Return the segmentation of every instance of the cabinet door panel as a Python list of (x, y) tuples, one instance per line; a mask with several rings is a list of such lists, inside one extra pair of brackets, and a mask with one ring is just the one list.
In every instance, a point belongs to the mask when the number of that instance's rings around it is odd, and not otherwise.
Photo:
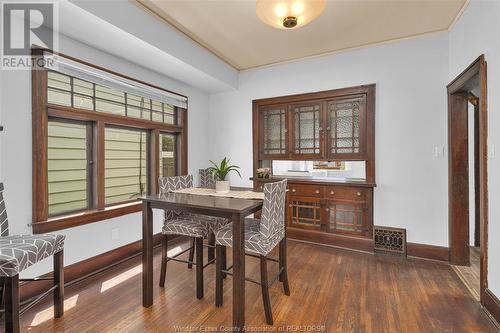
[(313, 230), (323, 230), (322, 218), (322, 214), (321, 199), (317, 198), (302, 197), (296, 196), (290, 196), (288, 203), (288, 225), (291, 227), (301, 228)]
[(368, 211), (366, 203), (361, 203), (349, 201), (333, 200), (327, 202), (326, 213), (326, 223), (327, 231), (331, 233), (344, 234), (361, 235), (368, 236), (370, 230), (367, 224), (367, 211)]
[(290, 108), (293, 126), (292, 145), (292, 154), (298, 158), (319, 158), (323, 156), (323, 147), (321, 135), (322, 133), (322, 121), (321, 102), (317, 101), (291, 105)]
[(283, 105), (278, 105), (276, 106), (269, 106), (263, 107), (259, 110), (260, 122), (262, 124), (260, 127), (260, 147), (261, 158), (282, 158), (288, 156), (288, 140), (287, 117), (287, 108)]
[(364, 158), (366, 150), (366, 95), (353, 96), (355, 97), (333, 99), (327, 102), (327, 137), (328, 157), (333, 158), (344, 158), (349, 159)]

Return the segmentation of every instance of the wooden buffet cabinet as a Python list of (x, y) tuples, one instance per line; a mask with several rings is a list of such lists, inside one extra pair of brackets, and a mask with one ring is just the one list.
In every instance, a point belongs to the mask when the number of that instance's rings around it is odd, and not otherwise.
[(272, 176), (268, 179), (257, 178), (256, 169), (266, 166), (271, 167), (273, 160), (365, 161), (366, 180), (342, 181), (327, 179), (288, 177), (288, 188), (286, 217), (288, 237), (365, 251), (373, 252), (373, 190), (375, 186), (374, 115), (375, 99), (375, 84), (314, 93), (253, 100), (253, 136), (254, 190), (261, 191), (264, 183), (284, 179)]

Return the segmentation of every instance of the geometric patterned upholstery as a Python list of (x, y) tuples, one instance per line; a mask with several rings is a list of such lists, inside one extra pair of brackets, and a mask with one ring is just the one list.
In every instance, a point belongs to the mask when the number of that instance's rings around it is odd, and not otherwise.
[[(273, 250), (276, 246), (285, 236), (285, 205), (287, 181), (283, 180), (275, 183), (268, 183), (264, 185), (264, 201), (261, 216), (261, 220), (250, 218), (245, 219), (245, 251), (256, 253), (262, 255), (266, 255)], [(228, 224), (215, 232), (216, 240), (216, 244), (231, 247), (233, 243), (232, 225)]]
[(15, 276), (28, 267), (64, 249), (64, 244), (65, 236), (58, 234), (41, 234), (39, 235), (20, 235), (0, 237), (0, 276), (5, 277)]
[[(177, 190), (193, 187), (193, 175), (187, 175), (185, 176), (163, 177), (159, 177), (158, 181), (159, 183), (159, 189), (160, 195), (173, 192)], [(164, 221), (169, 220), (182, 214), (181, 212), (176, 212), (172, 211), (164, 210)]]
[[(198, 237), (206, 238), (210, 232), (210, 228), (204, 220), (201, 215), (184, 212), (179, 212), (164, 210), (164, 224), (162, 230), (163, 234), (183, 235), (191, 237), (200, 238)], [(159, 186), (160, 194), (164, 194), (185, 188), (189, 188), (193, 186), (193, 175), (188, 175), (186, 176), (162, 177), (159, 178)]]
[[(261, 221), (257, 219), (247, 218), (245, 221), (245, 251), (262, 255), (266, 255), (272, 251), (275, 247), (284, 237), (284, 230), (270, 238), (266, 238), (261, 235), (260, 230)], [(232, 228), (232, 224), (230, 223), (215, 231), (216, 244), (231, 247), (233, 246)]]
[[(203, 188), (215, 189), (216, 185), (216, 181), (214, 173), (212, 172), (210, 168), (205, 168), (207, 169), (199, 169), (200, 183), (200, 187)], [(214, 232), (220, 228), (228, 224), (229, 222), (230, 221), (224, 218), (211, 217), (212, 222), (210, 226), (212, 230)]]
[[(164, 225), (162, 231), (163, 234), (178, 234), (193, 237), (207, 237), (210, 231), (219, 229), (220, 228), (228, 223), (227, 219), (186, 212), (177, 212), (165, 210), (164, 219)], [(189, 188), (193, 186), (193, 175), (188, 175), (186, 176), (160, 177), (159, 181), (160, 194), (163, 194), (186, 188)]]
[(200, 185), (198, 185), (202, 188), (206, 188), (215, 189), (216, 181), (213, 173), (210, 168), (206, 168), (208, 169), (199, 169)]
[(65, 237), (64, 235), (56, 234), (22, 235), (15, 235), (9, 236), (7, 212), (3, 196), (4, 186), (0, 182), (0, 228), (1, 232), (0, 243), (0, 276), (5, 277), (10, 277), (16, 275), (23, 270), (32, 265), (62, 250), (63, 250)]
[(0, 183), (0, 236), (6, 236), (9, 234), (8, 223), (6, 208), (3, 196), (4, 187), (3, 183)]
[(166, 221), (162, 229), (162, 233), (168, 235), (183, 235), (191, 237), (202, 238), (207, 238), (210, 230), (207, 224), (203, 223), (198, 219), (194, 217), (181, 215), (177, 217)]

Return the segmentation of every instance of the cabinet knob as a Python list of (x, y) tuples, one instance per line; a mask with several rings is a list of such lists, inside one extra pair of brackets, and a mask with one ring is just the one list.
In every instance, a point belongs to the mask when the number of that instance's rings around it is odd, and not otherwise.
[(292, 188), (292, 192), (296, 192), (296, 189), (294, 188)]
[(320, 192), (317, 188), (315, 191), (316, 194), (319, 194)]
[(262, 190), (263, 188), (262, 184), (261, 186), (260, 184), (259, 189)]
[(357, 192), (356, 194), (359, 198), (361, 196), (361, 192)]
[(292, 206), (292, 204), (289, 204), (290, 209)]
[(333, 195), (336, 193), (332, 190), (331, 192), (330, 190), (330, 194)]
[(327, 213), (328, 212), (331, 210), (328, 208), (325, 209)]
[(329, 126), (325, 129), (328, 131), (332, 130), (331, 129), (331, 127)]

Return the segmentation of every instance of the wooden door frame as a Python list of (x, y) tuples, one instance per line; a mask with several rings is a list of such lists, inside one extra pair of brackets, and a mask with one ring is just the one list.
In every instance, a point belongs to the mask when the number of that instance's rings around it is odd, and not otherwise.
[[(481, 55), (447, 86), (448, 98), (448, 149), (449, 161), (448, 165), (449, 201), (448, 205), (449, 211), (449, 232), (450, 264), (469, 264), (469, 231), (468, 208), (468, 163), (463, 163), (464, 151), (466, 161), (468, 161), (468, 131), (458, 134), (457, 130), (464, 129), (464, 122), (467, 130), (467, 108), (469, 87), (471, 80), (478, 76), (480, 89), (478, 110), (479, 114), (479, 159), (477, 167), (479, 171), (479, 182), (474, 185), (479, 187), (479, 205), (475, 209), (479, 210), (480, 226), (480, 244), (481, 248), (480, 263), (480, 301), (484, 305), (485, 291), (488, 285), (487, 276), (488, 230), (488, 195), (487, 172), (487, 65), (484, 55)], [(468, 214), (463, 214), (465, 206)], [(465, 132), (465, 146), (464, 143), (464, 134)]]

